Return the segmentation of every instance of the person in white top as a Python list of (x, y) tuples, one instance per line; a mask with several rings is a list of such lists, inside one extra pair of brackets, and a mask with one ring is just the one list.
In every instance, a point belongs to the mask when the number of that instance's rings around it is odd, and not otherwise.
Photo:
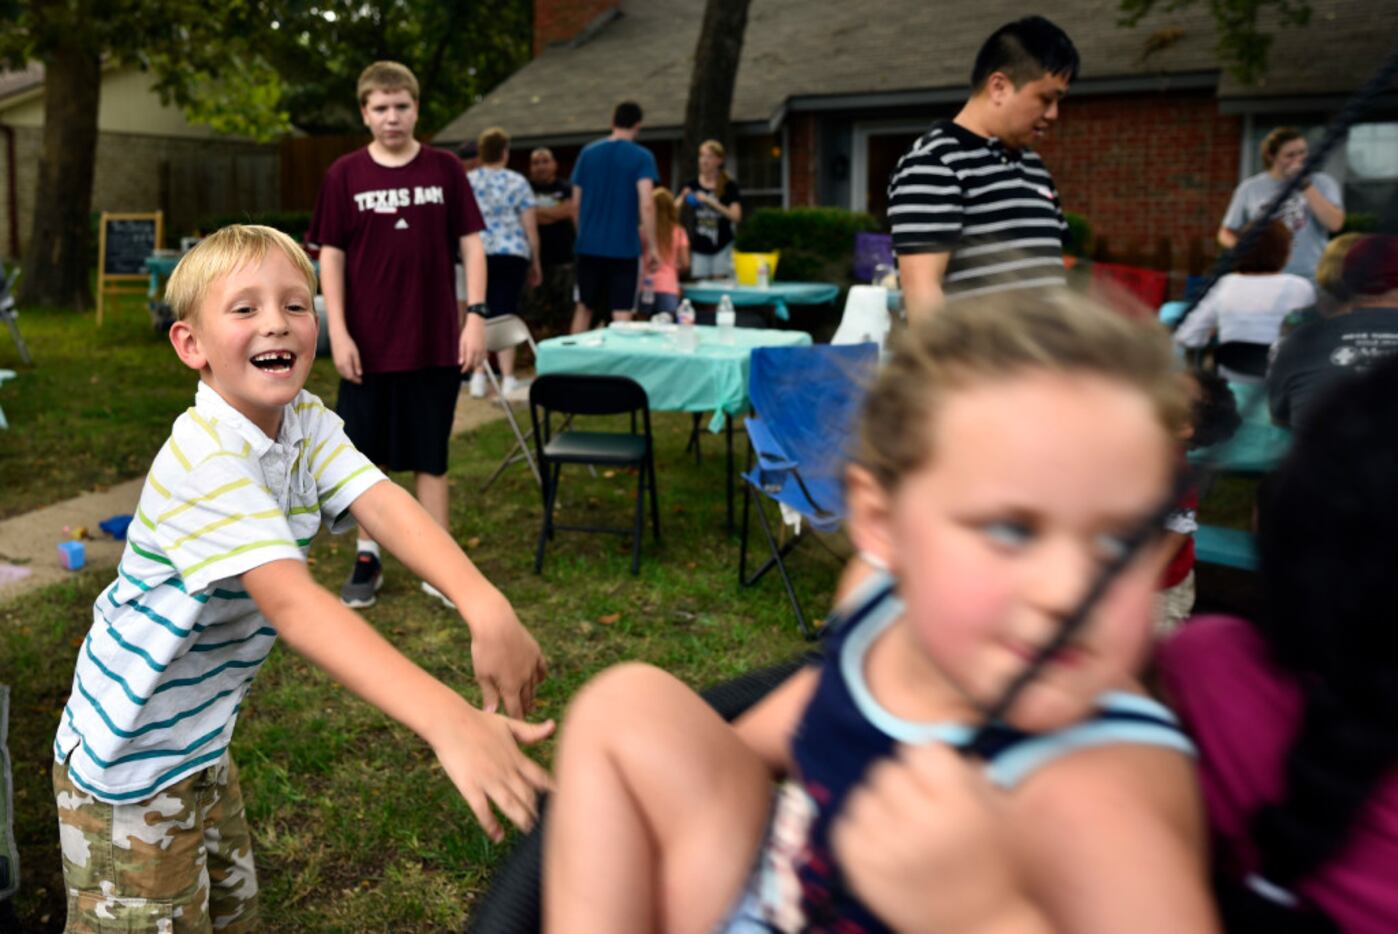
[(1238, 272), (1224, 276), (1184, 321), (1175, 334), (1175, 341), (1184, 348), (1203, 348), (1216, 333), (1221, 350), (1219, 371), (1225, 378), (1239, 382), (1260, 382), (1265, 373), (1268, 348), (1278, 339), (1282, 322), (1292, 311), (1312, 305), (1316, 299), (1315, 286), (1306, 278), (1281, 271), (1291, 250), (1291, 233), (1282, 221), (1273, 221), (1267, 227), (1254, 247), (1239, 261)]

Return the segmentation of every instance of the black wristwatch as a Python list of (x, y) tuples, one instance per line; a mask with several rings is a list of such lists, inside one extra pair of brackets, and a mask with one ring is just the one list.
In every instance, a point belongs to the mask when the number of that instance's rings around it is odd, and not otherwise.
[(474, 303), (467, 306), (466, 310), (467, 314), (476, 314), (484, 318), (488, 317), (489, 307), (484, 303)]

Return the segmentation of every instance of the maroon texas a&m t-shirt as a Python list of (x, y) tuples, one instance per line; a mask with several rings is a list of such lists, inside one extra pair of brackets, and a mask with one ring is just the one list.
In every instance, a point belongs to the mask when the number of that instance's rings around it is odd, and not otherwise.
[(308, 245), (336, 247), (346, 253), (345, 294), (347, 329), (357, 345), (364, 373), (385, 373), (457, 365), (459, 327), (453, 263), (459, 238), (486, 227), (461, 165), (452, 154), (423, 145), (415, 159), (400, 167), (381, 166), (370, 157), (367, 147), (341, 157), (327, 171), (307, 235)]

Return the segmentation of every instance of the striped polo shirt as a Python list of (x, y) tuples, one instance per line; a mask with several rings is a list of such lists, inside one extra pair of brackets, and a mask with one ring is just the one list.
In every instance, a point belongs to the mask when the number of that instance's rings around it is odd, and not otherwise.
[(1013, 150), (949, 121), (939, 121), (902, 156), (890, 180), (888, 213), (895, 251), (900, 255), (933, 252), (951, 252), (942, 287), (947, 298), (1065, 284), (1062, 249), (1067, 227), (1052, 179), (1039, 156), (1031, 150)]
[(311, 539), (324, 521), (335, 533), (353, 526), (348, 507), (384, 475), (347, 440), (341, 419), (304, 389), (285, 407), (279, 436), (273, 441), (202, 382), (193, 408), (180, 415), (148, 474), (115, 579), (93, 605), (93, 625), (80, 649), (70, 695), (55, 740), (55, 757), (68, 763), (71, 780), (100, 799), (115, 803), (143, 800), (216, 761), (228, 748), (242, 701), (278, 635), (240, 584), (240, 574), (280, 558), (303, 561)]

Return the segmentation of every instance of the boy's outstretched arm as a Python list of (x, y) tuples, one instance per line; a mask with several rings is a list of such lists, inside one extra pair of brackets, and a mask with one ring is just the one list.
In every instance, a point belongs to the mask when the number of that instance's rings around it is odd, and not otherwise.
[(490, 807), (492, 801), (518, 828), (530, 830), (537, 816), (537, 792), (550, 786), (548, 773), (519, 750), (517, 743), (532, 744), (552, 734), (554, 722), (531, 724), (478, 710), (400, 653), (357, 614), (313, 581), (304, 563), (284, 558), (243, 573), (241, 581), (264, 615), (292, 648), (356, 694), (415, 732), (431, 745), (439, 760), (492, 841), (503, 839), (503, 832)]
[(490, 713), (502, 706), (508, 715), (519, 719), (532, 710), (536, 685), (546, 677), (546, 665), (535, 638), (522, 626), (508, 600), (484, 577), (447, 532), (437, 524), (411, 495), (392, 482), (379, 482), (356, 499), (350, 510), (361, 527), (413, 571), (452, 599), (472, 633), (473, 673), (482, 691), (484, 709)]

